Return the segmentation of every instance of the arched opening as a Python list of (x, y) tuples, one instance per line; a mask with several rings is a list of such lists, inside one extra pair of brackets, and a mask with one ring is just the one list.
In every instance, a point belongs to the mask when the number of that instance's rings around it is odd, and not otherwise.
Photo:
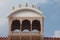
[(20, 21), (18, 20), (13, 20), (11, 26), (11, 31), (15, 31), (16, 32), (18, 30), (20, 30)]
[(22, 23), (22, 31), (26, 30), (30, 31), (31, 27), (30, 28), (31, 24), (30, 26), (30, 21), (28, 20), (23, 20)]
[(41, 27), (40, 22), (39, 20), (33, 20), (32, 25), (32, 32), (34, 32), (34, 30), (38, 32), (39, 31), (41, 31)]
[(33, 20), (32, 23), (32, 40), (40, 40), (40, 35), (39, 37), (41, 29), (40, 21), (38, 20)]

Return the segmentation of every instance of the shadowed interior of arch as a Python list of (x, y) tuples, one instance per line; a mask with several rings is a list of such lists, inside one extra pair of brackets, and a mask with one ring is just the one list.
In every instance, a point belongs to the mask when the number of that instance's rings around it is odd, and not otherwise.
[(39, 20), (33, 20), (32, 23), (32, 25), (29, 20), (23, 20), (22, 23), (22, 27), (21, 25), (22, 29), (20, 31), (20, 21), (18, 20), (13, 20), (11, 26), (11, 31), (16, 32), (21, 32), (19, 31), (26, 32), (30, 32), (31, 30), (31, 24), (32, 26), (32, 33), (37, 33), (41, 31), (41, 27), (40, 22)]
[(20, 30), (20, 21), (18, 20), (13, 20), (11, 26), (11, 31), (15, 31)]
[(31, 31), (31, 25), (29, 20), (23, 20), (22, 23), (22, 31), (26, 29), (27, 30)]
[(39, 20), (33, 20), (32, 23), (32, 30), (34, 30), (41, 31), (41, 27), (40, 22)]

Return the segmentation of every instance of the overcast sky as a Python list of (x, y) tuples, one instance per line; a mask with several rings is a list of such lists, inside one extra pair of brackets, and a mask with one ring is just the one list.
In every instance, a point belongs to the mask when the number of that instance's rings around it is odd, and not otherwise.
[(14, 6), (15, 6), (15, 9), (17, 9), (19, 4), (22, 4), (20, 5), (25, 6), (25, 3), (28, 2), (30, 7), (31, 7), (31, 4), (34, 4), (35, 5), (35, 9), (36, 8), (40, 7), (41, 10), (46, 17), (44, 23), (44, 36), (47, 37), (60, 37), (60, 0), (0, 0), (0, 36), (7, 36), (8, 34), (8, 26), (9, 28), (8, 24), (8, 20), (7, 16), (9, 15), (11, 11), (11, 7)]

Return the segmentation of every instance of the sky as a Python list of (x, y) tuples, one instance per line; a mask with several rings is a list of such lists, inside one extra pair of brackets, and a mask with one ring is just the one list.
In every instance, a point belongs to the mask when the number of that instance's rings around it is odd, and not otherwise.
[(35, 9), (36, 8), (40, 7), (40, 9), (43, 13), (45, 15), (44, 26), (44, 37), (60, 37), (60, 0), (0, 0), (0, 37), (3, 36), (8, 36), (8, 26), (9, 28), (8, 20), (7, 16), (10, 14), (11, 14), (12, 9), (11, 11), (12, 8), (10, 7), (15, 6), (15, 9), (18, 9), (18, 5), (21, 4), (23, 6), (25, 6), (25, 4), (27, 1), (29, 5), (31, 8), (31, 4), (34, 4), (35, 5)]

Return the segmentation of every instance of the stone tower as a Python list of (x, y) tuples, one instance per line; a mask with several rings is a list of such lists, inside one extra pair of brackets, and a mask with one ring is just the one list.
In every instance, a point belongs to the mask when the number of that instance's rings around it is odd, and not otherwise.
[(11, 10), (13, 10), (9, 16), (8, 15), (9, 23), (9, 40), (43, 40), (43, 36), (44, 28), (44, 16), (41, 11), (40, 9), (35, 9), (33, 4), (32, 7), (28, 7), (28, 4), (26, 4), (26, 7), (21, 7), (21, 6), (20, 4), (18, 9), (14, 9), (16, 8), (14, 6), (13, 9)]

